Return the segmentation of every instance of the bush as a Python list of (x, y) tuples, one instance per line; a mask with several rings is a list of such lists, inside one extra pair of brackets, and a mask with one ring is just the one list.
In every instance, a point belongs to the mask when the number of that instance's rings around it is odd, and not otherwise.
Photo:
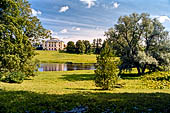
[(24, 76), (26, 75), (21, 72), (12, 72), (10, 73), (5, 77), (4, 81), (10, 83), (22, 83), (26, 76)]
[(156, 89), (170, 89), (170, 73), (168, 72), (153, 72), (155, 73), (146, 74), (146, 75), (142, 77), (142, 79), (147, 87), (149, 88)]

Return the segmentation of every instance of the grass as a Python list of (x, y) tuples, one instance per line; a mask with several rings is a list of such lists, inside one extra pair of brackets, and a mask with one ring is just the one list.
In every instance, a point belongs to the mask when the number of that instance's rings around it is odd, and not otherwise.
[(36, 51), (37, 54), (34, 59), (38, 59), (39, 60), (43, 63), (69, 63), (67, 62), (72, 63), (96, 63), (96, 55), (92, 54), (90, 55), (84, 54), (80, 55), (82, 54), (74, 54), (64, 53), (60, 53), (56, 51)]
[[(17, 113), (24, 112), (34, 113), (45, 112), (61, 112), (68, 111), (78, 106), (88, 106), (88, 112), (92, 113), (103, 112), (109, 110), (115, 112), (132, 112), (130, 113), (137, 112), (170, 112), (170, 89), (150, 89), (144, 86), (143, 82), (139, 76), (132, 75), (132, 79), (125, 78), (125, 74), (119, 81), (120, 84), (123, 84), (124, 87), (120, 88), (116, 88), (112, 91), (102, 90), (94, 85), (94, 71), (90, 70), (84, 70), (82, 71), (77, 71), (55, 72), (38, 72), (38, 76), (31, 79), (26, 80), (21, 84), (11, 84), (0, 82), (0, 112), (4, 113), (9, 112)], [(130, 77), (130, 75), (127, 76)]]

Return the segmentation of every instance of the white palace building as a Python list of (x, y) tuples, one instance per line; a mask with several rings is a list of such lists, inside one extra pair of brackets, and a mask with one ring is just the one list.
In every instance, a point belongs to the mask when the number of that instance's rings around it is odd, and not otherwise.
[(53, 38), (44, 42), (43, 43), (43, 49), (46, 50), (58, 51), (59, 50), (64, 50), (65, 46), (66, 46), (63, 41), (62, 41), (57, 38)]

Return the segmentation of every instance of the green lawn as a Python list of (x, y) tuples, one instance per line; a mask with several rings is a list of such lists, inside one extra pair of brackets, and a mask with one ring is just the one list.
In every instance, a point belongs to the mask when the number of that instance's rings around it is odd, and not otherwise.
[(131, 112), (129, 113), (138, 112), (170, 112), (170, 89), (148, 89), (144, 84), (142, 80), (137, 75), (133, 74), (127, 76), (123, 76), (119, 81), (120, 84), (124, 84), (122, 88), (116, 88), (112, 91), (101, 90), (100, 88), (95, 87), (94, 80), (94, 71), (90, 70), (84, 71), (78, 71), (56, 72), (38, 72), (38, 76), (31, 79), (26, 80), (21, 84), (12, 84), (0, 82), (0, 112), (4, 113), (9, 112), (19, 113), (21, 112), (38, 113), (46, 111), (47, 112), (61, 112), (68, 111), (78, 106), (85, 106), (89, 108), (87, 112), (94, 113), (98, 112), (100, 113), (109, 110), (115, 112)]
[(36, 54), (35, 59), (37, 59), (44, 63), (65, 63), (69, 62), (74, 63), (96, 63), (96, 55), (92, 54), (93, 55), (89, 55), (83, 54), (84, 55), (78, 54), (74, 54), (64, 53), (60, 53), (56, 51), (36, 51), (37, 55)]
[[(112, 112), (117, 112), (115, 113), (124, 112), (130, 113), (149, 112), (158, 113), (165, 112), (170, 112), (170, 91), (168, 87), (170, 86), (169, 79), (169, 73), (164, 76), (165, 73), (155, 73), (158, 77), (147, 75), (144, 79), (136, 74), (138, 70), (135, 69), (131, 72), (124, 72), (119, 80), (117, 87), (110, 91), (106, 90), (102, 90), (95, 86), (94, 79), (95, 75), (93, 70), (68, 71), (52, 72), (38, 72), (36, 77), (25, 80), (22, 84), (12, 84), (0, 82), (0, 113), (37, 113), (64, 112), (69, 111), (76, 107), (82, 106), (87, 107), (87, 112), (91, 113)], [(63, 53), (59, 53), (55, 51), (35, 51), (39, 54), (34, 58), (39, 60), (43, 62), (55, 63), (53, 62), (65, 63), (69, 62), (76, 63), (96, 63), (96, 55), (83, 55)], [(162, 89), (154, 89), (160, 84)], [(153, 84), (154, 83), (153, 87), (147, 87)], [(155, 80), (159, 80), (159, 82), (153, 81)], [(150, 80), (147, 82), (145, 81)]]

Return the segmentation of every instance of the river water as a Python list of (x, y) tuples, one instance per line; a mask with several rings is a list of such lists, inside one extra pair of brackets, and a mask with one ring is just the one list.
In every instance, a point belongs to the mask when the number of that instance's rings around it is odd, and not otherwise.
[(44, 63), (43, 65), (42, 63), (38, 69), (38, 71), (42, 72), (45, 71), (65, 71), (80, 70), (95, 70), (95, 64), (81, 63), (76, 63), (68, 64), (54, 63)]

